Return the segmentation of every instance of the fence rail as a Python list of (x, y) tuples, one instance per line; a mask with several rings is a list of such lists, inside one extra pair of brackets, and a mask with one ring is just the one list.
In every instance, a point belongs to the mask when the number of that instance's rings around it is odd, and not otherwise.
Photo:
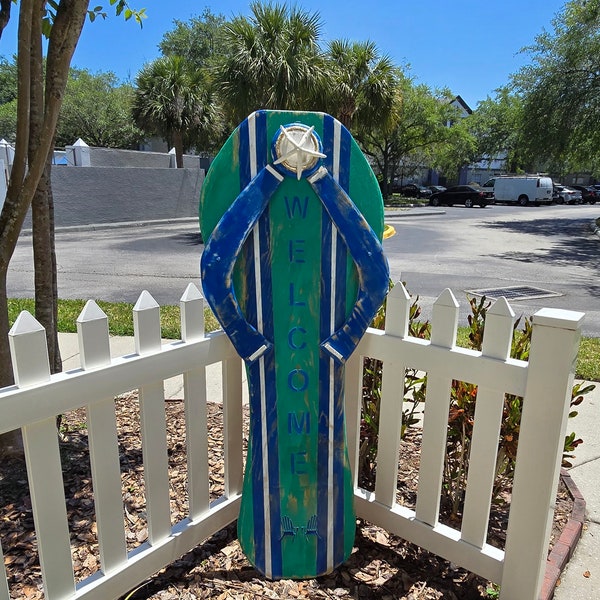
[[(10, 342), (16, 385), (0, 390), (0, 433), (21, 428), (45, 597), (49, 600), (116, 599), (237, 518), (242, 482), (242, 365), (223, 333), (204, 334), (203, 298), (191, 283), (181, 299), (182, 340), (161, 345), (159, 307), (147, 292), (143, 292), (134, 308), (135, 354), (111, 359), (107, 318), (92, 300), (86, 305), (77, 322), (82, 368), (50, 376), (44, 331), (31, 315), (22, 312), (10, 332)], [(500, 585), (502, 600), (536, 600), (543, 578), (581, 324), (582, 313), (544, 309), (535, 314), (529, 362), (509, 358), (515, 313), (503, 298), (488, 311), (482, 352), (456, 347), (458, 304), (449, 289), (442, 293), (433, 308), (431, 341), (408, 336), (409, 295), (399, 283), (388, 296), (386, 331), (369, 330), (347, 366), (346, 395), (347, 434), (355, 480), (361, 416), (362, 356), (383, 360), (383, 378), (375, 492), (355, 488), (357, 515)], [(75, 583), (55, 416), (85, 407), (101, 570), (86, 580)], [(439, 523), (440, 497), (452, 379), (478, 385), (474, 430), (461, 531)], [(148, 540), (133, 551), (127, 552), (114, 397), (138, 389), (148, 532)], [(486, 536), (505, 393), (524, 397), (518, 454), (505, 550), (489, 546)], [(424, 416), (417, 501), (414, 511), (396, 502), (405, 369), (411, 368), (426, 372), (428, 381)], [(184, 374), (189, 514), (173, 526), (169, 503), (169, 487), (163, 381)], [(222, 362), (225, 488), (224, 495), (210, 503), (206, 403), (206, 366)], [(11, 598), (6, 570), (0, 574), (0, 600)]]

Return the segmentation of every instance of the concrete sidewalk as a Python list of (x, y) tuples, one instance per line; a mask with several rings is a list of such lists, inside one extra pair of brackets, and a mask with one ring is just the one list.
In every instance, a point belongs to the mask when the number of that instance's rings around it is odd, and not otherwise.
[(578, 415), (568, 421), (567, 433), (574, 431), (584, 442), (574, 452), (576, 458), (572, 460), (573, 466), (568, 472), (586, 502), (586, 516), (582, 535), (567, 566), (560, 577), (560, 583), (556, 589), (554, 596), (555, 600), (598, 600), (600, 596), (600, 427), (600, 383), (596, 382), (596, 388), (590, 393), (585, 395), (583, 403), (577, 409)]
[[(572, 460), (573, 466), (569, 471), (574, 483), (586, 502), (586, 516), (582, 535), (566, 568), (562, 574), (554, 595), (555, 600), (599, 600), (600, 594), (600, 438), (598, 434), (600, 423), (600, 383), (595, 383), (596, 387), (592, 392), (585, 395), (583, 403), (577, 409), (578, 415), (568, 421), (567, 433), (574, 431), (577, 437), (583, 439), (584, 443), (575, 450), (576, 458)], [(64, 371), (80, 368), (78, 341), (77, 334), (60, 333), (59, 338)], [(214, 402), (222, 402), (222, 392), (220, 370), (222, 366), (218, 363), (207, 367), (207, 400)], [(110, 337), (111, 356), (114, 358), (135, 353), (134, 337), (116, 337)], [(165, 398), (183, 398), (183, 382), (180, 376), (165, 381)], [(243, 385), (243, 402), (248, 403), (247, 386)], [(546, 593), (543, 600), (549, 600), (552, 596)], [(245, 370), (243, 376), (245, 381)]]

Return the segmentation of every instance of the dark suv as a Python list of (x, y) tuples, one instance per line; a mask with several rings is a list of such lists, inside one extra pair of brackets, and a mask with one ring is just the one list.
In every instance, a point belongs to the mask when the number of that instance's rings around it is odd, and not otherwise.
[(402, 196), (416, 198), (429, 198), (432, 194), (431, 190), (423, 186), (414, 183), (410, 183), (400, 187), (399, 191)]

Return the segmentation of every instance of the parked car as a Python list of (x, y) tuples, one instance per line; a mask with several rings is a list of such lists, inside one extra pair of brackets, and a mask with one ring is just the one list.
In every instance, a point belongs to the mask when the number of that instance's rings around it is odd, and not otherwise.
[(494, 204), (494, 195), (493, 191), (485, 190), (481, 187), (476, 185), (460, 185), (449, 187), (446, 191), (432, 194), (429, 204), (432, 206), (446, 205), (451, 206), (454, 204), (462, 204), (469, 209), (477, 205), (483, 208), (490, 204)]
[(432, 194), (441, 192), (446, 191), (447, 188), (443, 186), (437, 185), (431, 185), (427, 186), (432, 192)]
[(556, 203), (561, 204), (578, 204), (582, 203), (582, 195), (579, 190), (575, 190), (569, 187), (558, 184), (554, 184), (554, 189), (555, 193), (554, 198)]
[(423, 186), (418, 184), (411, 183), (403, 186), (399, 189), (400, 194), (407, 197), (418, 198), (429, 198), (432, 194), (431, 190)]
[(582, 201), (585, 203), (595, 204), (598, 198), (600, 191), (596, 190), (594, 187), (575, 184), (570, 186), (572, 189), (580, 191), (582, 195)]

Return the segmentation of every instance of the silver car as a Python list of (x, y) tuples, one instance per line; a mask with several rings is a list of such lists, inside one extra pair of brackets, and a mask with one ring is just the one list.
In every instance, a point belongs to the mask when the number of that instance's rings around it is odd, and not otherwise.
[(561, 204), (582, 204), (582, 193), (578, 190), (573, 189), (563, 185), (555, 184), (554, 187), (554, 199), (556, 203)]

